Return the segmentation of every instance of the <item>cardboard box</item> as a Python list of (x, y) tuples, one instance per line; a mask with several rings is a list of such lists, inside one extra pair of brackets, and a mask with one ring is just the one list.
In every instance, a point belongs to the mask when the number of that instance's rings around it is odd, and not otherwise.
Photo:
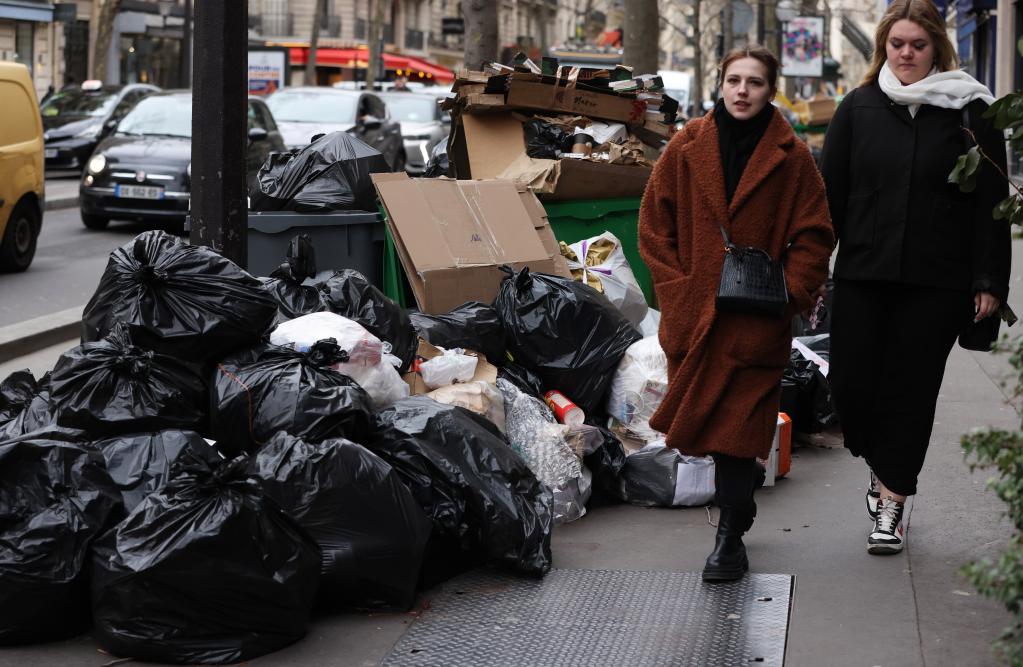
[(828, 124), (834, 115), (836, 110), (836, 103), (834, 98), (819, 95), (807, 102), (808, 116), (807, 124), (812, 125)]
[(543, 209), (533, 194), (509, 181), (458, 181), (450, 179), (413, 179), (402, 173), (372, 174), (372, 179), (387, 215), (387, 222), (400, 260), (414, 292), (419, 309), (425, 313), (443, 314), (468, 301), (493, 302), (505, 274), (498, 268), (505, 263), (517, 271), (527, 266), (534, 271), (571, 277), (567, 265), (561, 257)]
[[(441, 350), (428, 342), (420, 338), (416, 361), (413, 365), (413, 369), (403, 375), (403, 379), (409, 385), (411, 395), (424, 395), (432, 391), (424, 382), (420, 373), (416, 370), (419, 361), (427, 361), (442, 354)], [(476, 371), (470, 382), (484, 381), (492, 384), (496, 383), (498, 376), (498, 369), (487, 361), (485, 356), (475, 351), (465, 350), (465, 354), (478, 358)]]
[(507, 105), (512, 108), (531, 109), (546, 111), (559, 111), (586, 116), (593, 119), (608, 120), (642, 124), (645, 119), (646, 103), (638, 100), (616, 95), (599, 93), (572, 87), (525, 81), (513, 79), (510, 84), (507, 96)]

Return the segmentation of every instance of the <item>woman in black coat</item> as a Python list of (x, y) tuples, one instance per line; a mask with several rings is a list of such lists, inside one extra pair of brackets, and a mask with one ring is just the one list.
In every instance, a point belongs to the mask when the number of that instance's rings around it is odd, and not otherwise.
[(968, 124), (984, 152), (1004, 168), (1005, 150), (1003, 135), (981, 116), (993, 99), (987, 88), (956, 68), (955, 51), (947, 36), (944, 20), (930, 0), (894, 0), (877, 28), (873, 63), (863, 83), (844, 98), (827, 132), (821, 163), (834, 227), (839, 240), (831, 334), (830, 380), (847, 447), (871, 467), (866, 507), (875, 524), (868, 538), (868, 553), (898, 553), (903, 547), (902, 515), (907, 495), (915, 495), (934, 420), (935, 407), (947, 357), (959, 334), (972, 323), (994, 316), (1007, 297), (1010, 262), (1009, 224), (993, 220), (993, 207), (1007, 195), (1007, 183), (989, 163), (982, 164), (974, 193), (966, 194), (946, 181), (958, 158), (974, 143), (962, 127)]

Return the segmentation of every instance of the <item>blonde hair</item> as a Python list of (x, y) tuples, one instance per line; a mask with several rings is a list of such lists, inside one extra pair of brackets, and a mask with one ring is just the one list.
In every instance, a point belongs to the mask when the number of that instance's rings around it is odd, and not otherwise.
[(860, 85), (869, 85), (874, 83), (887, 60), (886, 43), (892, 26), (900, 20), (906, 19), (922, 27), (928, 34), (933, 44), (935, 52), (935, 64), (939, 71), (951, 71), (957, 68), (958, 62), (954, 47), (947, 35), (945, 22), (932, 0), (894, 0), (881, 19), (875, 33), (872, 62)]

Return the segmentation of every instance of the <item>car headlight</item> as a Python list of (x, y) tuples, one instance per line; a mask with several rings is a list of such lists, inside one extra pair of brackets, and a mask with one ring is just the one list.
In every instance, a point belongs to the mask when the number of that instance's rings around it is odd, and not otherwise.
[(98, 136), (101, 128), (102, 128), (102, 124), (95, 124), (86, 128), (80, 132), (73, 136), (77, 138), (94, 138)]
[(97, 174), (101, 173), (106, 168), (107, 160), (103, 154), (97, 154), (92, 157), (87, 164), (87, 168), (90, 173)]

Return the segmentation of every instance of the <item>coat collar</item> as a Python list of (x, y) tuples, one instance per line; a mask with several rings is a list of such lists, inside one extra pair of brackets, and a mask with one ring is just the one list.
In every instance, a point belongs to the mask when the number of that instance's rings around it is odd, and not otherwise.
[(752, 155), (738, 185), (730, 206), (726, 201), (723, 168), (721, 162), (717, 127), (711, 110), (703, 117), (700, 129), (693, 143), (694, 155), (701, 161), (711, 182), (700, 188), (706, 205), (710, 208), (716, 219), (724, 221), (732, 218), (740, 208), (753, 194), (759, 185), (765, 180), (783, 163), (788, 151), (794, 144), (795, 136), (790, 126), (779, 111), (775, 110), (774, 116)]

